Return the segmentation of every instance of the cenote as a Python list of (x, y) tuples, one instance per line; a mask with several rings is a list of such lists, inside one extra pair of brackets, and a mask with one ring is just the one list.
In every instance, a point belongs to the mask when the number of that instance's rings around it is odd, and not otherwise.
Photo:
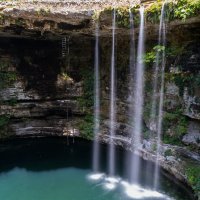
[(132, 200), (157, 200), (200, 200), (200, 0), (92, 0), (19, 0), (0, 0), (0, 200), (65, 200)]
[[(70, 199), (74, 200), (79, 199), (91, 200), (93, 199), (106, 200), (111, 199), (115, 200), (122, 199), (126, 200), (131, 199), (126, 193), (127, 188), (126, 184), (127, 180), (126, 173), (123, 165), (126, 152), (118, 147), (117, 152), (117, 174), (120, 181), (116, 183), (116, 187), (111, 189), (106, 180), (106, 159), (102, 157), (101, 164), (101, 172), (104, 173), (105, 178), (99, 179), (91, 179), (91, 162), (92, 142), (82, 139), (76, 138), (74, 142), (71, 138), (67, 143), (66, 138), (41, 138), (29, 139), (18, 139), (5, 142), (1, 142), (0, 147), (0, 198), (9, 200), (26, 199), (42, 199), (59, 199), (57, 200)], [(142, 160), (142, 164), (141, 169), (143, 176), (140, 181), (140, 187), (137, 192), (142, 196), (134, 199), (175, 199), (186, 200), (193, 199), (189, 192), (188, 192), (177, 183), (176, 183), (164, 173), (160, 176), (160, 186), (158, 192), (152, 191), (152, 186), (153, 176), (152, 172), (153, 168), (153, 163)], [(101, 144), (101, 153), (106, 154), (108, 146)], [(147, 173), (144, 176), (143, 172)]]

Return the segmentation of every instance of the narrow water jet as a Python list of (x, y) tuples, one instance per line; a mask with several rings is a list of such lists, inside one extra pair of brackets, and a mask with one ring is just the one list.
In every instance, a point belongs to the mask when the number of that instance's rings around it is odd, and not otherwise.
[[(132, 147), (136, 153), (138, 151), (141, 145), (142, 122), (143, 108), (144, 97), (143, 93), (144, 87), (144, 63), (142, 58), (144, 54), (144, 42), (145, 38), (144, 33), (144, 7), (140, 7), (140, 28), (139, 33), (138, 48), (137, 53), (136, 70), (135, 77), (134, 98), (134, 109), (133, 124), (132, 143)], [(131, 169), (131, 182), (134, 183), (138, 183), (139, 181), (140, 161), (139, 157), (136, 155), (134, 153), (131, 159), (132, 165), (135, 168)]]
[[(129, 84), (129, 103), (130, 101), (129, 110), (129, 114), (132, 115), (133, 111), (133, 105), (132, 103), (134, 99), (134, 74), (136, 62), (135, 44), (134, 27), (133, 15), (130, 9), (129, 13), (130, 17), (130, 49), (129, 66)], [(130, 118), (129, 121), (133, 121), (131, 116)]]
[(99, 141), (98, 136), (99, 138), (100, 124), (100, 84), (99, 61), (99, 24), (100, 23), (96, 22), (95, 42), (95, 49), (94, 68), (94, 108), (94, 134), (93, 151), (93, 162), (92, 166), (93, 168), (93, 172), (95, 173), (99, 172), (100, 153), (100, 149)]
[[(156, 105), (158, 104), (157, 96), (158, 90), (159, 69), (160, 65), (161, 53), (160, 49), (156, 49), (156, 55), (154, 68), (153, 73), (153, 91), (152, 102), (150, 116), (150, 125), (152, 128), (152, 130), (156, 131), (158, 127), (156, 125), (156, 118), (158, 111), (158, 109)], [(164, 6), (162, 6), (160, 20), (159, 28), (158, 39), (157, 48), (160, 48), (161, 46), (162, 33), (163, 15), (163, 10)]]
[[(133, 117), (134, 109), (134, 103), (133, 105), (134, 99), (134, 81), (135, 75), (136, 59), (135, 45), (134, 26), (133, 14), (130, 8), (129, 12), (130, 22), (130, 49), (129, 66), (129, 88), (128, 93), (129, 91), (128, 100), (129, 105), (128, 116), (128, 122), (130, 125), (130, 135), (133, 136), (133, 135), (134, 129), (133, 131), (134, 123)], [(135, 163), (131, 162), (130, 165), (127, 165), (127, 169), (126, 170), (128, 173), (128, 177), (130, 177), (130, 172), (131, 174), (132, 169), (134, 169), (134, 164)], [(131, 159), (131, 161), (133, 160), (130, 158), (130, 154), (128, 154), (126, 160), (126, 161), (128, 164)], [(132, 138), (133, 140), (133, 137)]]
[(108, 172), (110, 176), (113, 176), (115, 173), (115, 147), (113, 139), (115, 135), (115, 130), (116, 112), (116, 100), (115, 77), (115, 38), (116, 20), (116, 11), (114, 8), (113, 12), (112, 27), (112, 46), (111, 65), (111, 70), (110, 77), (111, 75), (110, 90), (110, 122), (109, 126), (110, 134), (110, 138), (109, 143), (110, 143), (109, 147), (108, 162)]
[[(155, 189), (158, 188), (159, 180), (159, 159), (160, 147), (162, 130), (163, 112), (164, 93), (164, 84), (165, 66), (165, 48), (162, 52), (161, 59), (162, 59), (161, 64), (161, 85), (160, 90), (159, 107), (158, 111), (157, 128), (157, 142), (156, 157), (156, 161), (154, 179), (154, 187)], [(166, 31), (165, 18), (164, 20), (165, 14), (165, 4), (164, 2), (162, 8), (161, 13), (161, 17), (159, 30), (161, 41), (162, 46), (165, 47), (166, 45)]]

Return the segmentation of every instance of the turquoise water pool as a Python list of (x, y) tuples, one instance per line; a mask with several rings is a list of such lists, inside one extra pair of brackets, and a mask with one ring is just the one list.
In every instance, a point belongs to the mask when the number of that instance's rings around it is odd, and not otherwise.
[(158, 199), (162, 200), (167, 199), (188, 200), (193, 199), (189, 192), (162, 174), (160, 182), (161, 183), (159, 191), (154, 191), (151, 187), (151, 167), (152, 163), (148, 163), (147, 161), (143, 161), (143, 168), (149, 166), (149, 176), (147, 176), (149, 180), (141, 180), (141, 185), (137, 186), (131, 185), (126, 181), (127, 179), (123, 162), (125, 152), (120, 149), (117, 150), (118, 160), (117, 170), (118, 174), (114, 181), (106, 176), (106, 145), (101, 146), (102, 155), (104, 155), (101, 162), (102, 173), (100, 177), (91, 176), (91, 158), (92, 146), (91, 142), (83, 140), (75, 140), (75, 144), (71, 141), (69, 145), (67, 143), (65, 139), (51, 138), (33, 139), (9, 141), (0, 144), (0, 200), (115, 200), (144, 199), (150, 200)]

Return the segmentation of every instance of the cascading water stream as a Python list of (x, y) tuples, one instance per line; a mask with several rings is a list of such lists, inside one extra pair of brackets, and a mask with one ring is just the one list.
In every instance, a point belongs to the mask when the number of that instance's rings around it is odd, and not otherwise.
[(115, 38), (116, 20), (116, 11), (114, 8), (113, 12), (112, 27), (112, 46), (111, 65), (111, 72), (110, 93), (110, 123), (109, 127), (110, 131), (110, 139), (109, 143), (110, 143), (109, 147), (108, 162), (108, 172), (110, 176), (114, 176), (115, 172), (115, 148), (113, 138), (114, 140), (115, 133), (115, 129), (116, 111), (116, 105), (115, 82)]
[[(144, 52), (144, 7), (140, 7), (140, 28), (139, 33), (138, 48), (137, 53), (136, 70), (135, 77), (134, 98), (134, 111), (133, 124), (132, 143), (132, 147), (136, 153), (139, 149), (141, 144), (142, 121), (143, 109), (143, 104), (144, 98), (143, 94), (144, 86), (144, 63), (142, 59)], [(134, 166), (130, 173), (130, 178), (132, 183), (137, 183), (139, 182), (139, 178), (140, 162), (139, 157), (136, 155), (134, 153), (131, 159), (132, 166)]]
[(162, 28), (163, 20), (163, 10), (164, 6), (162, 6), (160, 20), (159, 30), (158, 41), (156, 56), (154, 68), (153, 77), (153, 90), (152, 103), (150, 117), (150, 125), (152, 128), (152, 130), (156, 131), (157, 129), (156, 124), (157, 126), (156, 122), (157, 108), (156, 106), (158, 102), (157, 101), (158, 82), (158, 76), (160, 63), (161, 53), (161, 49), (158, 48), (162, 48), (161, 45)]
[[(128, 98), (129, 106), (129, 114), (128, 112), (129, 117), (130, 131), (130, 135), (132, 136), (132, 140), (133, 140), (133, 136), (134, 130), (133, 131), (134, 123), (133, 115), (134, 111), (134, 103), (133, 105), (134, 99), (134, 82), (136, 62), (135, 42), (134, 33), (134, 26), (133, 15), (130, 8), (129, 12), (130, 22), (130, 49), (129, 66), (129, 94)], [(131, 158), (127, 157), (127, 162), (128, 164), (131, 159), (131, 161), (130, 165), (127, 165), (128, 176), (130, 177), (133, 169), (134, 169), (134, 164), (132, 161), (134, 160)], [(132, 155), (131, 156), (132, 158)]]
[(94, 69), (95, 67), (94, 74), (94, 82), (95, 80), (94, 89), (94, 134), (93, 151), (93, 172), (97, 173), (98, 171), (99, 173), (99, 169), (100, 151), (99, 147), (100, 149), (98, 138), (99, 133), (100, 129), (100, 84), (99, 61), (99, 24), (100, 23), (96, 22), (96, 31), (95, 36), (96, 34), (95, 49), (95, 58)]
[(136, 62), (135, 57), (136, 57), (135, 52), (135, 44), (134, 27), (133, 15), (131, 11), (131, 10), (129, 11), (130, 17), (130, 55), (129, 60), (130, 58), (129, 67), (129, 85), (129, 100), (130, 104), (129, 111), (129, 120), (132, 125), (133, 123), (132, 116), (131, 116), (133, 112), (133, 106), (132, 102), (134, 101), (134, 74)]
[[(162, 130), (163, 112), (164, 91), (164, 83), (165, 65), (165, 49), (163, 49), (161, 57), (162, 61), (161, 62), (161, 86), (160, 91), (159, 106), (157, 124), (157, 142), (156, 157), (156, 161), (154, 179), (154, 186), (155, 190), (158, 186), (159, 174), (159, 157), (161, 138)], [(165, 18), (165, 4), (164, 2), (162, 7), (161, 14), (161, 19), (160, 24), (159, 31), (160, 45), (161, 43), (164, 48), (166, 45), (166, 30), (164, 16)], [(159, 62), (159, 57), (158, 60)]]

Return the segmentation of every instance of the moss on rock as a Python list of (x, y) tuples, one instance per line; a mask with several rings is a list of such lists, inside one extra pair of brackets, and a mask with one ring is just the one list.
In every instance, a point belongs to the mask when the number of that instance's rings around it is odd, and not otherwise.
[(10, 120), (10, 116), (8, 115), (0, 115), (0, 139), (6, 138), (9, 137), (8, 130), (8, 125)]
[(192, 165), (188, 165), (186, 169), (186, 175), (190, 185), (191, 185), (194, 191), (198, 197), (199, 199), (200, 197), (200, 165), (199, 167), (198, 162), (195, 166), (194, 164)]

